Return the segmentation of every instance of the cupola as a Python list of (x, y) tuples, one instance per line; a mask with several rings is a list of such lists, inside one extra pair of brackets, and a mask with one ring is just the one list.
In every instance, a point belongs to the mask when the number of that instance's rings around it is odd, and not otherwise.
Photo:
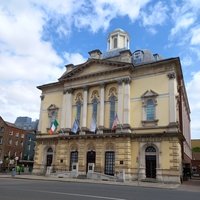
[(109, 34), (107, 41), (107, 51), (110, 51), (118, 49), (129, 49), (129, 46), (130, 38), (127, 32), (126, 33), (123, 29), (117, 28), (119, 29), (116, 29), (112, 32)]

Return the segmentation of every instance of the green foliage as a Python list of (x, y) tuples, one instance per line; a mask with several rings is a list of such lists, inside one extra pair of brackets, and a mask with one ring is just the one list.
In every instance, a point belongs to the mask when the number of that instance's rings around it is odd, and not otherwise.
[(192, 150), (194, 152), (200, 152), (200, 147), (193, 147)]

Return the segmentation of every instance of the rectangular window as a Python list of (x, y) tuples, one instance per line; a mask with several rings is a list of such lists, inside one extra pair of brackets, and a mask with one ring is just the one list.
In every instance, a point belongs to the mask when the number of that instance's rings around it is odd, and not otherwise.
[(93, 103), (93, 114), (92, 115), (95, 121), (97, 122), (97, 112), (98, 104), (97, 100), (94, 100)]
[(110, 175), (114, 175), (115, 161), (115, 152), (111, 151), (107, 151), (106, 153), (105, 151), (105, 174)]
[(115, 98), (117, 97), (114, 96), (110, 98), (110, 128), (112, 128), (113, 122), (115, 118)]
[(12, 145), (12, 139), (9, 139), (9, 145)]
[(69, 169), (71, 172), (72, 168), (72, 163), (77, 163), (78, 161), (78, 151), (72, 151), (70, 157), (70, 169)]
[(3, 144), (3, 139), (4, 138), (0, 137), (0, 144)]
[(152, 99), (148, 99), (150, 100), (147, 100), (146, 111), (146, 119), (147, 121), (151, 121), (155, 119), (155, 107), (154, 103)]
[(19, 137), (19, 133), (16, 133), (16, 137), (18, 138)]
[(77, 106), (77, 111), (76, 120), (77, 118), (79, 125), (81, 121), (81, 103), (79, 101), (76, 106)]

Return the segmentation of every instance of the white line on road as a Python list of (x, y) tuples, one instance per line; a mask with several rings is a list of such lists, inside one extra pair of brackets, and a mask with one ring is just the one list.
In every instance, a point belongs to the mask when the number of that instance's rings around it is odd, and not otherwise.
[(115, 198), (113, 197), (99, 196), (83, 194), (68, 193), (58, 192), (54, 192), (42, 190), (25, 190), (27, 191), (31, 191), (44, 193), (57, 194), (72, 196), (86, 197), (91, 198), (101, 199), (116, 200), (125, 200), (127, 199)]

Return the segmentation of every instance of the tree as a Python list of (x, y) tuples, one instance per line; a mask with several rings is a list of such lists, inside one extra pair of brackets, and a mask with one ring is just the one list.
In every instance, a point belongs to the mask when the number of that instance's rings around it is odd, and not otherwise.
[(192, 150), (192, 152), (200, 152), (200, 147), (193, 147)]

